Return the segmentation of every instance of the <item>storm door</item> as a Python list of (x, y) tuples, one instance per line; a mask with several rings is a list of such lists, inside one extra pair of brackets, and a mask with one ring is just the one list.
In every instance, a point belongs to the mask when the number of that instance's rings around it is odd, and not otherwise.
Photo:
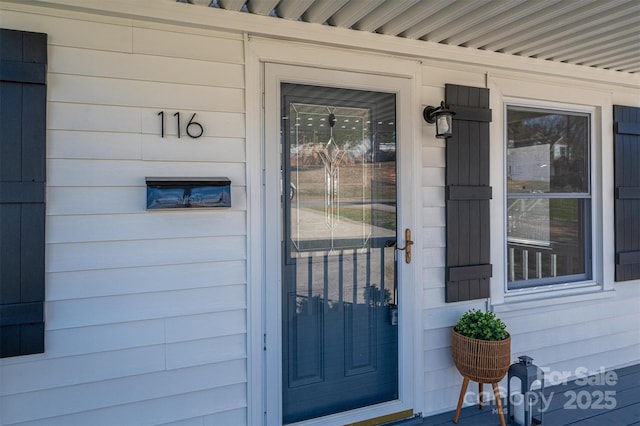
[(281, 83), (282, 153), (281, 183), (282, 187), (282, 323), (283, 422), (290, 423), (398, 399), (398, 345), (396, 263), (394, 258), (396, 237), (396, 94)]

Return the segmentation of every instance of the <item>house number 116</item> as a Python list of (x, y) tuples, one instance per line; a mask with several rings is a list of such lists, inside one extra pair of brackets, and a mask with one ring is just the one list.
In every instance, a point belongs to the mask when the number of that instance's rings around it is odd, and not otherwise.
[[(194, 120), (196, 113), (193, 113), (185, 128), (186, 134), (190, 137), (196, 139), (202, 136), (204, 131), (203, 126), (199, 123)], [(158, 114), (161, 118), (161, 137), (164, 138), (165, 136), (165, 112), (161, 110)], [(177, 137), (181, 139), (181, 133), (180, 112), (177, 112), (172, 115), (176, 117), (177, 133)]]

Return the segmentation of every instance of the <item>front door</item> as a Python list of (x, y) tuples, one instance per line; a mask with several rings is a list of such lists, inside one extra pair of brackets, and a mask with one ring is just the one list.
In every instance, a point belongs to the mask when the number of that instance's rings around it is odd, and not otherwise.
[(397, 304), (396, 227), (398, 212), (396, 184), (396, 94), (311, 85), (280, 83), (282, 164), (281, 168), (282, 280), (282, 355), (283, 423), (291, 423), (398, 399), (399, 394)]

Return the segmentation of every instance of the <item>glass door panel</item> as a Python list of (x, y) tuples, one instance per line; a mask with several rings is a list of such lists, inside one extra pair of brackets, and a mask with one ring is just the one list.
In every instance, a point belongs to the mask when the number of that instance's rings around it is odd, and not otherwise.
[(394, 258), (396, 231), (396, 181), (395, 94), (291, 84), (282, 84), (282, 103), (283, 167), (282, 174), (283, 266), (283, 409), (285, 423), (295, 422), (391, 400), (398, 398), (398, 370), (397, 327), (390, 319), (396, 300), (396, 267)]

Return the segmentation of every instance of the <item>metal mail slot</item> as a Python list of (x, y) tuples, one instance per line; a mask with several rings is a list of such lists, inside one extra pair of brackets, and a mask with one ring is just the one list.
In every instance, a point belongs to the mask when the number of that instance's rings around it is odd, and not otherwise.
[(203, 208), (222, 207), (231, 207), (231, 196), (230, 185), (231, 181), (225, 177), (201, 178), (158, 178), (146, 177), (147, 193), (147, 209)]

